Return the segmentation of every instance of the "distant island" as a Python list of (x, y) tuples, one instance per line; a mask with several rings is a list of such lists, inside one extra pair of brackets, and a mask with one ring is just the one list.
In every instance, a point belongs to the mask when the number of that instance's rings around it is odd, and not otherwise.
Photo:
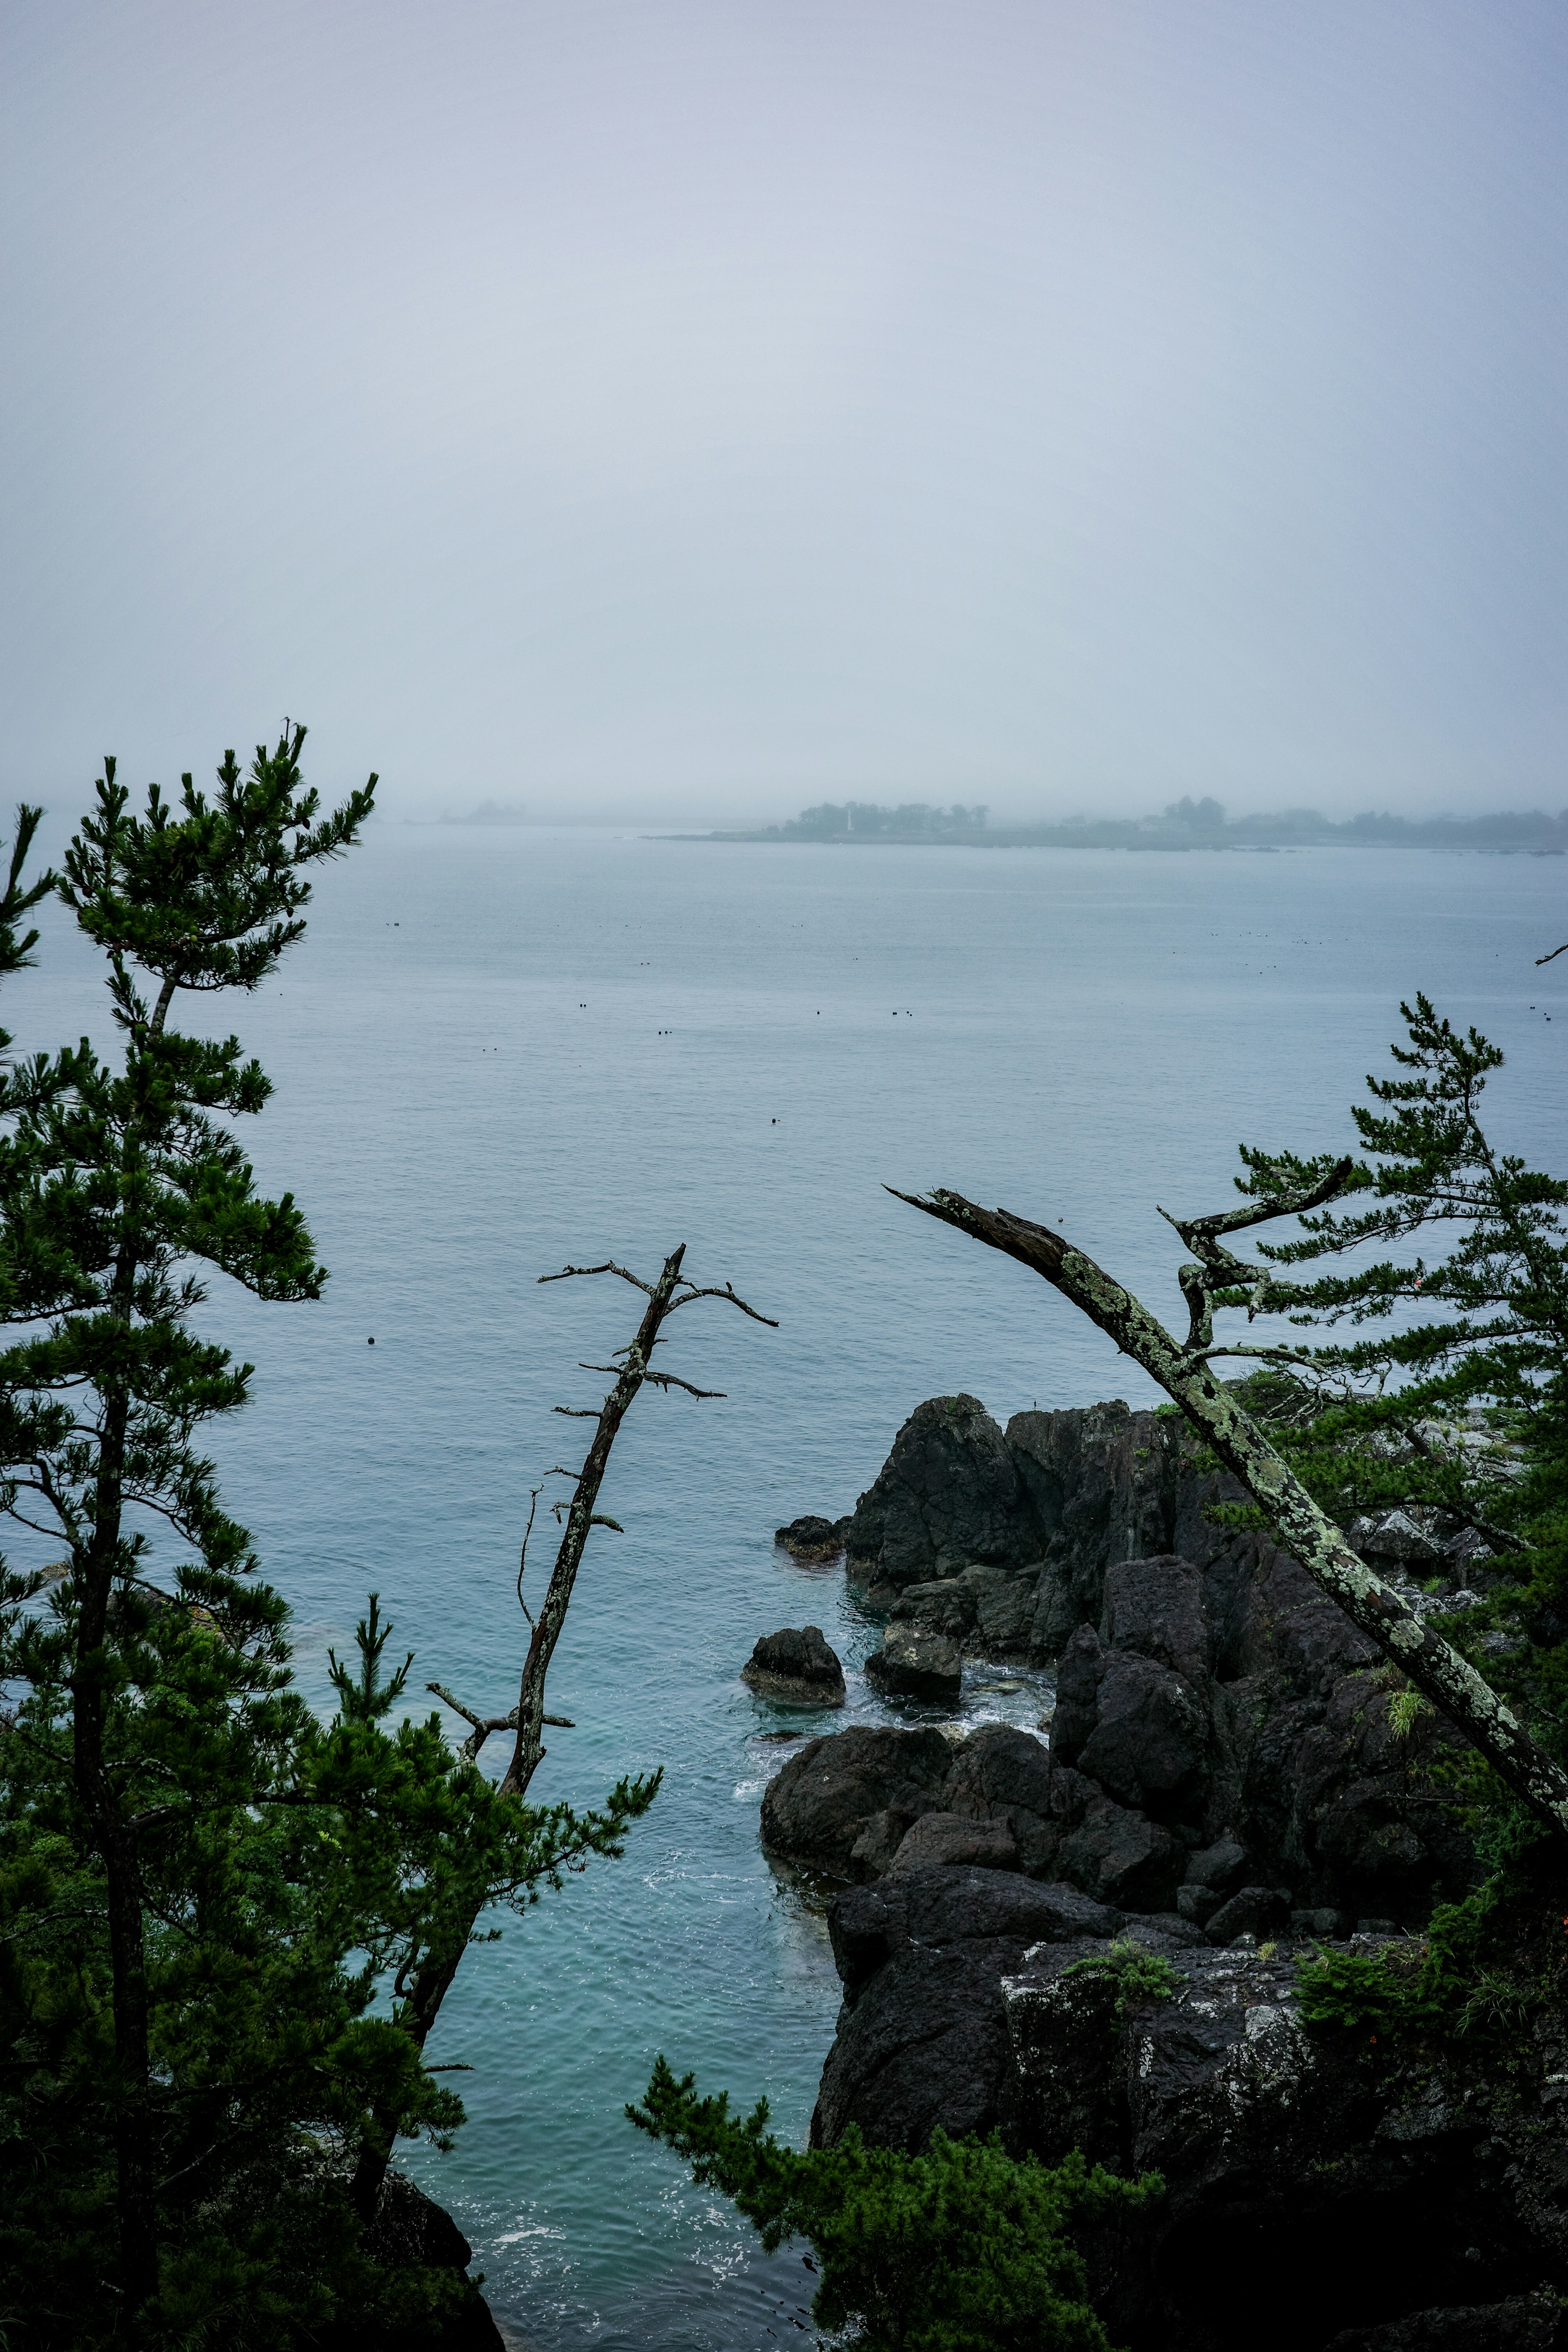
[(438, 820), (444, 824), (481, 825), (520, 825), (528, 822), (528, 811), (523, 803), (513, 802), (502, 803), (489, 798), (467, 814), (444, 814)]
[(1184, 797), (1155, 814), (1134, 819), (1074, 817), (1057, 822), (991, 826), (985, 805), (822, 803), (781, 824), (742, 831), (718, 831), (705, 837), (721, 842), (865, 843), (1173, 850), (1279, 849), (1318, 846), (1425, 848), (1501, 854), (1563, 855), (1568, 849), (1568, 808), (1554, 816), (1537, 811), (1463, 817), (1411, 818), (1371, 812), (1337, 822), (1306, 807), (1231, 819), (1217, 799)]

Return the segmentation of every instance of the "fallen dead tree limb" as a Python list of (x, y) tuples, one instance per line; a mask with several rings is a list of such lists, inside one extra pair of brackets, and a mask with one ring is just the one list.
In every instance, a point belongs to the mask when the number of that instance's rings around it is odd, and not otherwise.
[(920, 1197), (888, 1188), (895, 1196), (1022, 1263), (1057, 1288), (1154, 1379), (1253, 1498), (1285, 1549), (1488, 1761), (1511, 1790), (1557, 1834), (1568, 1834), (1568, 1774), (1540, 1747), (1483, 1676), (1362, 1559), (1210, 1366), (1211, 1343), (1215, 1295), (1252, 1287), (1262, 1301), (1271, 1278), (1268, 1268), (1243, 1265), (1224, 1246), (1221, 1236), (1272, 1218), (1314, 1210), (1345, 1185), (1352, 1164), (1346, 1160), (1312, 1191), (1282, 1194), (1260, 1205), (1191, 1221), (1171, 1220), (1196, 1256), (1178, 1276), (1191, 1314), (1188, 1340), (1182, 1344), (1123, 1286), (1059, 1234), (1001, 1209), (986, 1210), (943, 1188)]

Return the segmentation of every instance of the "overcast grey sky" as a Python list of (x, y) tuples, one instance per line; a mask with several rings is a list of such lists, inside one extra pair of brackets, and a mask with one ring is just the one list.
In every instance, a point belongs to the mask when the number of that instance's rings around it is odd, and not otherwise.
[(323, 782), (380, 768), (392, 815), (517, 799), (542, 816), (771, 818), (822, 797), (987, 799), (999, 813), (1142, 812), (1187, 790), (1255, 806), (1466, 808), (1568, 803), (1568, 499), (1565, 491), (1568, 22), (1549, 0), (14, 0), (0, 17), (4, 790), (81, 797), (105, 748), (138, 780), (213, 763), (290, 714), (309, 719)]

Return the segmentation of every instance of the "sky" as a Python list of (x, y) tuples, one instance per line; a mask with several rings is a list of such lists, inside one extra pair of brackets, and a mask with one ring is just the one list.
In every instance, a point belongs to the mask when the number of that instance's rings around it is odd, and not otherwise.
[(0, 13), (0, 793), (84, 801), (105, 750), (132, 782), (205, 772), (293, 717), (310, 724), (310, 773), (330, 790), (379, 770), (385, 814), (423, 818), (498, 800), (545, 821), (769, 821), (826, 798), (986, 802), (1000, 817), (1145, 813), (1189, 791), (1253, 808), (1464, 810), (1567, 805), (1568, 18), (1542, 0), (526, 0), (14, 1)]

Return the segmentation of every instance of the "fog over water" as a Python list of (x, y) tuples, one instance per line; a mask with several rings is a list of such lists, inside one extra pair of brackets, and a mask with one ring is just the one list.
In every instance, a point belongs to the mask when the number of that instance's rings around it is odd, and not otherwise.
[[(875, 1640), (832, 1571), (803, 1571), (773, 1548), (774, 1527), (800, 1512), (847, 1510), (919, 1401), (967, 1389), (994, 1412), (1151, 1396), (1146, 1381), (1043, 1283), (888, 1197), (937, 1181), (1053, 1222), (1176, 1319), (1179, 1242), (1155, 1213), (1222, 1207), (1241, 1139), (1310, 1151), (1352, 1141), (1348, 1107), (1397, 1032), (1397, 999), (1421, 986), (1508, 1051), (1489, 1097), (1495, 1140), (1561, 1168), (1568, 959), (1538, 971), (1531, 960), (1565, 933), (1561, 859), (1319, 851), (1271, 856), (710, 846), (609, 835), (380, 826), (321, 882), (309, 937), (264, 995), (223, 1010), (278, 1083), (247, 1139), (265, 1185), (297, 1192), (333, 1277), (320, 1306), (271, 1307), (215, 1291), (210, 1327), (258, 1366), (252, 1405), (216, 1442), (227, 1496), (295, 1610), (301, 1680), (323, 1702), (327, 1645), (343, 1647), (374, 1585), (427, 1679), (500, 1713), (514, 1697), (525, 1633), (512, 1587), (529, 1489), (574, 1443), (552, 1404), (594, 1405), (605, 1383), (580, 1369), (629, 1336), (639, 1300), (614, 1279), (538, 1286), (538, 1275), (612, 1256), (645, 1273), (679, 1241), (699, 1280), (731, 1280), (777, 1332), (715, 1306), (682, 1317), (669, 1366), (725, 1399), (642, 1396), (619, 1441), (603, 1501), (626, 1532), (594, 1538), (549, 1690), (576, 1729), (554, 1733), (534, 1793), (591, 1801), (624, 1771), (664, 1766), (666, 1785), (621, 1863), (595, 1866), (466, 1961), (431, 2055), (454, 2063), (471, 2118), (451, 2156), (411, 2149), (405, 2160), (458, 2217), (519, 2345), (762, 2352), (807, 2298), (797, 2257), (764, 2263), (746, 2229), (622, 2119), (658, 2052), (748, 2105), (764, 2092), (784, 2135), (804, 2135), (839, 2000), (821, 1920), (773, 1879), (757, 1847), (757, 1807), (786, 1722), (737, 1678), (759, 1633), (816, 1622), (849, 1667), (852, 1719), (884, 1717), (858, 1669)], [(22, 1050), (109, 1029), (87, 952), (51, 914), (39, 968), (8, 986), (5, 1014)], [(976, 1664), (964, 1711), (1035, 1722), (1043, 1687)]]
[(0, 13), (0, 311), (7, 356), (0, 415), (0, 791), (79, 789), (101, 750), (165, 780), (296, 715), (312, 722), (318, 772), (342, 784), (376, 765), (397, 815), (514, 799), (543, 818), (777, 819), (818, 798), (983, 800), (1008, 816), (1152, 809), (1188, 791), (1247, 807), (1561, 807), (1564, 705), (1567, 26), (1548, 0), (986, 0), (958, 10), (939, 0), (647, 0), (279, 1), (262, 10), (167, 0), (72, 0)]

